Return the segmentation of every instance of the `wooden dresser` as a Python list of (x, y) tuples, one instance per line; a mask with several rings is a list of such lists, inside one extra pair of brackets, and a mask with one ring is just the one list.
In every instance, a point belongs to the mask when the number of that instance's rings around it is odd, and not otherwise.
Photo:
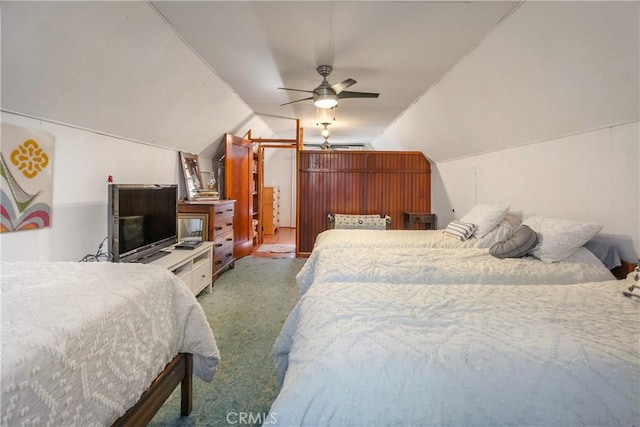
[(214, 242), (213, 253), (212, 273), (214, 277), (219, 274), (227, 268), (233, 268), (235, 263), (234, 250), (234, 218), (235, 200), (222, 200), (209, 203), (196, 202), (198, 203), (181, 202), (178, 207), (179, 217), (183, 217), (187, 216), (191, 218), (201, 216), (205, 224), (203, 232), (203, 240)]
[(263, 233), (267, 235), (273, 235), (279, 226), (279, 216), (280, 194), (279, 187), (264, 187), (262, 195), (263, 199), (263, 210), (262, 214), (263, 222)]

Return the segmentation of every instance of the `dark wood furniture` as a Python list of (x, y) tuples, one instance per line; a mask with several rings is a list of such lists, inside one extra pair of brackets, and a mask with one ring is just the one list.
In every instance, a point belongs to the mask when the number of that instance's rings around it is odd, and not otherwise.
[(402, 219), (405, 212), (431, 212), (430, 179), (430, 163), (421, 152), (356, 151), (352, 152), (336, 151), (298, 151), (297, 216), (297, 253), (303, 255), (310, 253), (317, 235), (328, 228), (327, 215), (331, 213), (354, 214), (378, 214), (383, 213), (392, 217), (392, 229), (403, 229)]
[(224, 199), (236, 201), (234, 223), (234, 257), (237, 258), (251, 254), (253, 250), (254, 229), (253, 224), (254, 213), (253, 167), (253, 143), (249, 140), (232, 135), (225, 134), (225, 157), (224, 161), (225, 169)]
[(404, 228), (408, 230), (436, 230), (436, 215), (431, 213), (419, 212), (404, 212)]
[(629, 273), (633, 272), (637, 266), (636, 264), (630, 263), (623, 260), (622, 260), (620, 266), (615, 268), (611, 270), (612, 274), (614, 275), (616, 279), (621, 280), (625, 279)]
[(235, 214), (235, 200), (221, 200), (208, 203), (183, 201), (179, 204), (178, 209), (179, 214), (197, 214), (206, 216), (207, 220), (208, 228), (206, 235), (206, 240), (214, 242), (213, 257), (212, 274), (214, 278), (228, 267), (233, 268), (235, 264), (234, 234), (236, 217)]
[(165, 368), (142, 395), (138, 402), (111, 425), (116, 426), (138, 426), (147, 425), (176, 387), (181, 383), (181, 416), (185, 416), (189, 415), (192, 409), (192, 389), (193, 355), (185, 353), (179, 353)]

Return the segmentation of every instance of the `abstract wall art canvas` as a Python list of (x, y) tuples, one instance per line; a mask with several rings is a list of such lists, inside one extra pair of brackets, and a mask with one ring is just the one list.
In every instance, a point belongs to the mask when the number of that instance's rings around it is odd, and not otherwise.
[(52, 133), (1, 123), (0, 170), (1, 179), (0, 188), (0, 205), (1, 220), (0, 233), (23, 230), (37, 229), (50, 226), (51, 222), (53, 180), (52, 162), (54, 138)]

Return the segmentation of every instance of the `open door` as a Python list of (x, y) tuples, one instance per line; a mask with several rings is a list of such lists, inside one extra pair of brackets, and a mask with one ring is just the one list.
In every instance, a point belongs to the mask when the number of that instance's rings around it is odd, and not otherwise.
[(254, 231), (253, 222), (253, 200), (252, 177), (253, 143), (249, 140), (228, 134), (224, 138), (225, 148), (225, 198), (235, 200), (234, 225), (234, 257), (239, 258), (251, 254), (253, 250), (253, 235)]

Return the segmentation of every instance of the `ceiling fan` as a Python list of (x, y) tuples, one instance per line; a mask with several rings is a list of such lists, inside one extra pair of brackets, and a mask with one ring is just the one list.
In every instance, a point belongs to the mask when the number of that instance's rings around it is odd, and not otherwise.
[(379, 93), (360, 92), (346, 91), (346, 89), (355, 84), (356, 80), (349, 78), (340, 83), (332, 85), (328, 82), (327, 77), (332, 71), (332, 66), (326, 65), (319, 65), (316, 70), (323, 78), (322, 82), (318, 87), (313, 90), (306, 90), (286, 88), (277, 88), (284, 90), (312, 93), (313, 95), (309, 97), (289, 102), (281, 105), (282, 106), (301, 101), (309, 100), (313, 99), (315, 105), (319, 108), (323, 108), (327, 109), (335, 107), (338, 103), (338, 99), (347, 98), (377, 98)]

